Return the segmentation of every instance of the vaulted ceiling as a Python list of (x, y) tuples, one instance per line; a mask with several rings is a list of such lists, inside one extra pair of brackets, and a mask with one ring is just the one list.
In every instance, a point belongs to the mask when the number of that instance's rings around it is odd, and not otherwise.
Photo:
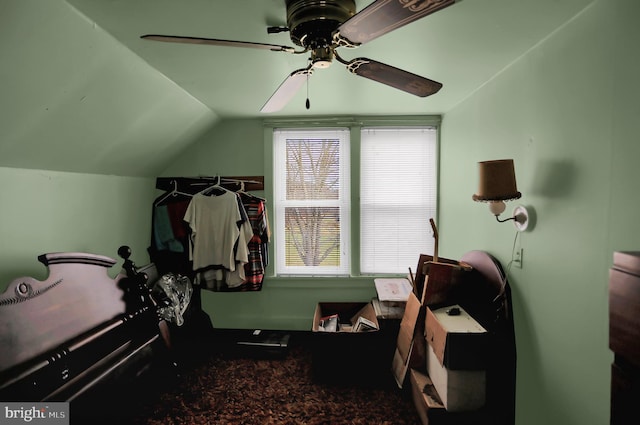
[[(339, 63), (317, 70), (288, 106), (273, 114), (261, 114), (259, 109), (289, 73), (306, 65), (308, 56), (254, 49), (167, 43), (144, 40), (139, 36), (150, 33), (248, 41), (293, 46), (287, 33), (267, 34), (266, 26), (286, 24), (285, 0), (0, 0), (0, 51), (3, 61), (0, 71), (0, 166), (36, 168), (129, 175), (154, 175), (160, 166), (222, 118), (313, 115), (442, 114), (454, 107), (588, 5), (592, 0), (465, 0), (383, 36), (355, 49), (340, 50), (344, 58), (367, 57), (443, 83), (443, 88), (433, 96), (420, 98), (350, 73)], [(370, 4), (370, 0), (356, 0), (358, 11)], [(307, 91), (312, 107), (305, 109)]]
[[(372, 41), (352, 51), (341, 49), (342, 55), (349, 59), (362, 56), (377, 60), (441, 82), (445, 87), (431, 98), (419, 98), (353, 75), (337, 62), (326, 70), (317, 70), (309, 81), (310, 113), (317, 114), (405, 114), (446, 112), (576, 13), (588, 1), (582, 0), (465, 0)], [(294, 46), (287, 33), (267, 34), (266, 27), (272, 25), (286, 25), (285, 0), (192, 0), (186, 1), (164, 0), (111, 1), (91, 0), (69, 0), (75, 7), (131, 50), (221, 116), (256, 116), (264, 103), (290, 72), (306, 66), (307, 56), (251, 49), (163, 43), (141, 40), (138, 36), (149, 33), (238, 40)], [(278, 113), (286, 115), (307, 113), (304, 107), (306, 92), (304, 87), (291, 104)], [(369, 0), (356, 2), (359, 10), (369, 4)]]

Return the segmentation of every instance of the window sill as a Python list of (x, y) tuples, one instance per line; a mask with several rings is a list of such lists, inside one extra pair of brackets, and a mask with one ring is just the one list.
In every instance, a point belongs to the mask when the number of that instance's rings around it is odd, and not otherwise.
[(359, 276), (355, 277), (349, 276), (274, 276), (270, 277), (265, 277), (264, 283), (265, 287), (278, 288), (301, 289), (342, 289), (365, 288), (374, 288), (374, 280), (377, 276)]
[(356, 287), (360, 288), (369, 287), (373, 287), (373, 278), (369, 277), (364, 278), (362, 277), (335, 276), (316, 276), (312, 277), (308, 276), (279, 276), (277, 277), (265, 277), (265, 286), (276, 288), (305, 289), (331, 289), (352, 288)]

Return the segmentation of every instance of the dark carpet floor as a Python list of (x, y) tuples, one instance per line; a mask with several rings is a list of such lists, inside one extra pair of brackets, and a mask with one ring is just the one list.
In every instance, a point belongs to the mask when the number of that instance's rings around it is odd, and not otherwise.
[(235, 425), (317, 425), (321, 424), (340, 425), (414, 425), (420, 423), (407, 390), (399, 390), (389, 372), (380, 370), (380, 378), (373, 383), (359, 384), (346, 379), (342, 382), (319, 378), (312, 368), (312, 350), (306, 333), (295, 334), (291, 335), (287, 350), (278, 355), (259, 351), (244, 351), (232, 343), (218, 344), (214, 347), (198, 345), (183, 347), (178, 377), (157, 382), (152, 388), (131, 395), (118, 420), (119, 424), (148, 425), (196, 424)]

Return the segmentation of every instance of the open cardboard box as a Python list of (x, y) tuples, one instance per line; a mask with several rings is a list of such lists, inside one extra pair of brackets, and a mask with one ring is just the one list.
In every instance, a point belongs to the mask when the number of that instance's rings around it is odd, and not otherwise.
[(426, 363), (427, 351), (425, 336), (425, 308), (432, 301), (444, 302), (451, 294), (451, 287), (463, 278), (462, 274), (472, 270), (470, 265), (454, 260), (439, 258), (438, 262), (433, 263), (433, 256), (421, 254), (418, 261), (417, 273), (413, 280), (413, 292), (408, 298), (398, 334), (397, 345), (392, 362), (392, 371), (397, 384), (402, 389), (407, 378), (407, 373), (410, 368), (417, 368), (424, 369)]
[[(316, 304), (312, 328), (312, 332), (332, 333), (330, 332), (325, 332), (320, 329), (320, 322), (322, 318), (332, 315), (337, 314), (339, 318), (339, 328), (336, 333), (352, 332), (352, 328), (359, 317), (364, 317), (375, 324), (379, 329), (379, 324), (372, 303), (344, 303), (340, 302), (332, 303), (321, 303)], [(368, 331), (367, 333), (376, 331)]]
[(397, 339), (397, 343), (392, 362), (392, 371), (396, 382), (399, 388), (403, 387), (406, 379), (408, 370), (412, 367), (424, 366), (424, 349), (419, 348), (421, 344), (424, 345), (423, 331), (424, 321), (424, 309), (419, 299), (412, 293), (408, 298), (403, 317), (401, 321)]
[(492, 422), (487, 421), (484, 411), (464, 412), (456, 412), (458, 413), (447, 412), (435, 389), (430, 377), (423, 372), (416, 369), (411, 369), (410, 374), (411, 392), (414, 405), (423, 425), (435, 424), (440, 425), (468, 425), (487, 424)]
[[(425, 333), (428, 344), (432, 346), (439, 363), (452, 370), (474, 370), (486, 368), (489, 339), (489, 333), (458, 304), (437, 309), (427, 308), (425, 322)], [(452, 310), (457, 310), (458, 314), (451, 314)]]
[[(380, 373), (388, 373), (388, 357), (384, 356), (386, 340), (384, 331), (376, 330), (361, 332), (352, 332), (351, 328), (360, 315), (380, 326), (371, 302), (321, 302), (316, 305), (312, 326), (312, 367), (315, 380), (333, 383), (342, 383), (346, 381), (351, 384), (366, 383), (376, 383), (380, 380)], [(339, 317), (340, 326), (338, 332), (327, 332), (319, 330), (320, 318), (335, 314)]]
[(426, 308), (425, 331), (427, 346), (426, 370), (436, 389), (445, 408), (451, 412), (475, 410), (484, 406), (486, 399), (486, 373), (489, 338), (488, 332), (477, 322), (460, 305), (452, 305), (433, 310), (429, 307)]

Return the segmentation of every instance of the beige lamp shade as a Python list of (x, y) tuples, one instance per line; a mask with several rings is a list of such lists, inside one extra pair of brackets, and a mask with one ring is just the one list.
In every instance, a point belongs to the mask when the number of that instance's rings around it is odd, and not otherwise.
[(496, 160), (479, 162), (479, 183), (478, 192), (472, 196), (473, 200), (480, 202), (502, 201), (518, 199), (522, 196), (517, 190), (513, 159), (503, 159), (501, 160)]

